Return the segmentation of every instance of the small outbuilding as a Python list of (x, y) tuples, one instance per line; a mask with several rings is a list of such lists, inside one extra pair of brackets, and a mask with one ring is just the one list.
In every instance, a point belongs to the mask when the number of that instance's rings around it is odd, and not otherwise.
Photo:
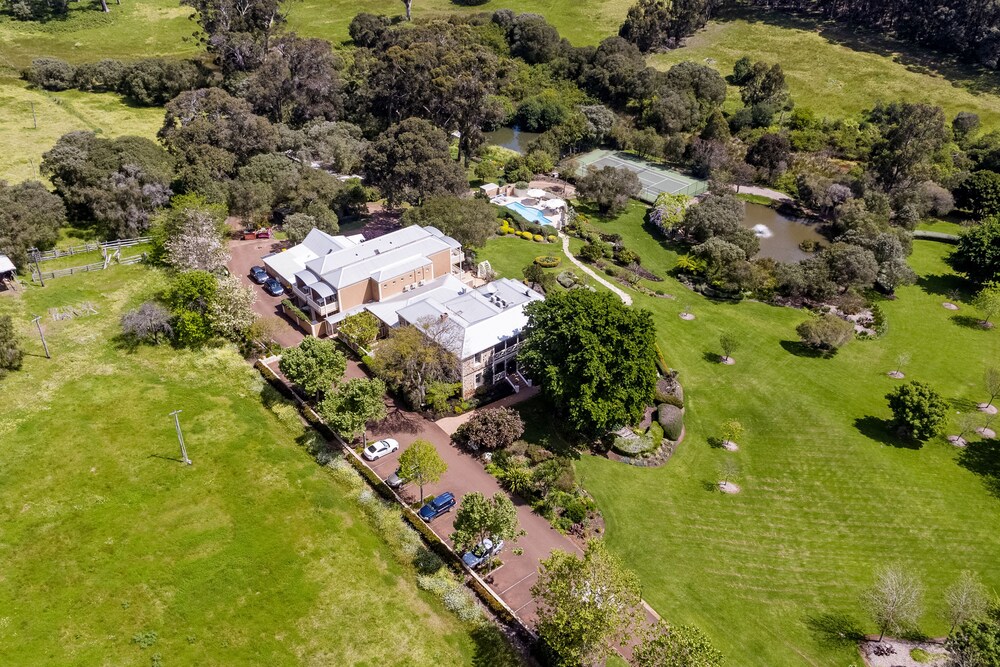
[(15, 280), (16, 272), (16, 268), (11, 260), (6, 255), (0, 254), (0, 288), (7, 287), (8, 283)]

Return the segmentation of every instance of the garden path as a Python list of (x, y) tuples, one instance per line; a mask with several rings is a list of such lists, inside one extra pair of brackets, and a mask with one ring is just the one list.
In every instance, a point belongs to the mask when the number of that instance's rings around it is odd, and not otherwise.
[(617, 295), (627, 305), (632, 305), (632, 297), (624, 291), (606, 280), (576, 258), (569, 249), (569, 237), (561, 231), (559, 234), (562, 239), (562, 246), (564, 253), (571, 263), (572, 263), (585, 273)]

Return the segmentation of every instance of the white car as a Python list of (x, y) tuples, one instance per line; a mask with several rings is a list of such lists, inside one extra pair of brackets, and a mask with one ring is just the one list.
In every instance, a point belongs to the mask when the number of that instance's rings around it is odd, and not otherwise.
[(398, 450), (399, 446), (398, 442), (394, 439), (385, 439), (370, 444), (363, 451), (364, 458), (370, 461), (375, 461), (389, 454)]

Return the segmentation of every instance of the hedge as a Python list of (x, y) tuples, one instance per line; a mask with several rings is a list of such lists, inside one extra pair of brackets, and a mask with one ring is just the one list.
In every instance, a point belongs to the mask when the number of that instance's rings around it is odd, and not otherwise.
[(542, 267), (547, 268), (553, 268), (558, 266), (561, 262), (561, 258), (553, 256), (539, 256), (534, 259), (534, 263)]
[(654, 342), (654, 347), (656, 355), (656, 364), (660, 374), (665, 376), (670, 374), (670, 370), (657, 343)]
[(308, 324), (312, 324), (312, 321), (310, 317), (289, 299), (282, 299), (281, 304), (285, 312), (295, 317), (301, 321)]
[[(402, 516), (421, 536), (433, 552), (456, 572), (465, 574), (466, 570), (460, 556), (447, 545), (415, 512), (404, 506)], [(497, 596), (484, 586), (475, 576), (470, 576), (468, 582), (481, 601), (485, 605), (504, 623), (514, 631), (533, 648), (537, 638), (530, 629), (497, 600)], [(301, 406), (301, 413), (311, 427), (329, 440), (340, 443), (346, 448), (341, 438), (328, 427), (309, 406), (302, 403), (289, 386), (262, 362), (258, 360), (255, 366), (264, 378), (284, 396), (294, 400)], [(378, 494), (392, 502), (400, 502), (398, 497), (382, 479), (352, 452), (345, 452), (344, 456)]]
[(683, 431), (683, 414), (681, 409), (676, 406), (665, 403), (658, 406), (658, 411), (657, 420), (663, 428), (665, 437), (675, 442), (679, 440)]

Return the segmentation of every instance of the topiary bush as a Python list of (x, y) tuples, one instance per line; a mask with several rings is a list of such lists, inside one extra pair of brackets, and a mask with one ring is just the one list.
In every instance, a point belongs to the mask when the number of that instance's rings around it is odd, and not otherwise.
[(681, 409), (674, 405), (667, 403), (663, 403), (658, 408), (657, 420), (663, 428), (664, 436), (670, 440), (675, 441), (679, 440), (683, 431), (683, 414)]
[(558, 266), (561, 262), (561, 258), (553, 256), (539, 256), (534, 259), (534, 263), (542, 267), (547, 268), (553, 268)]
[(545, 240), (543, 236), (539, 234), (537, 234), (532, 237), (535, 242), (542, 242)]

